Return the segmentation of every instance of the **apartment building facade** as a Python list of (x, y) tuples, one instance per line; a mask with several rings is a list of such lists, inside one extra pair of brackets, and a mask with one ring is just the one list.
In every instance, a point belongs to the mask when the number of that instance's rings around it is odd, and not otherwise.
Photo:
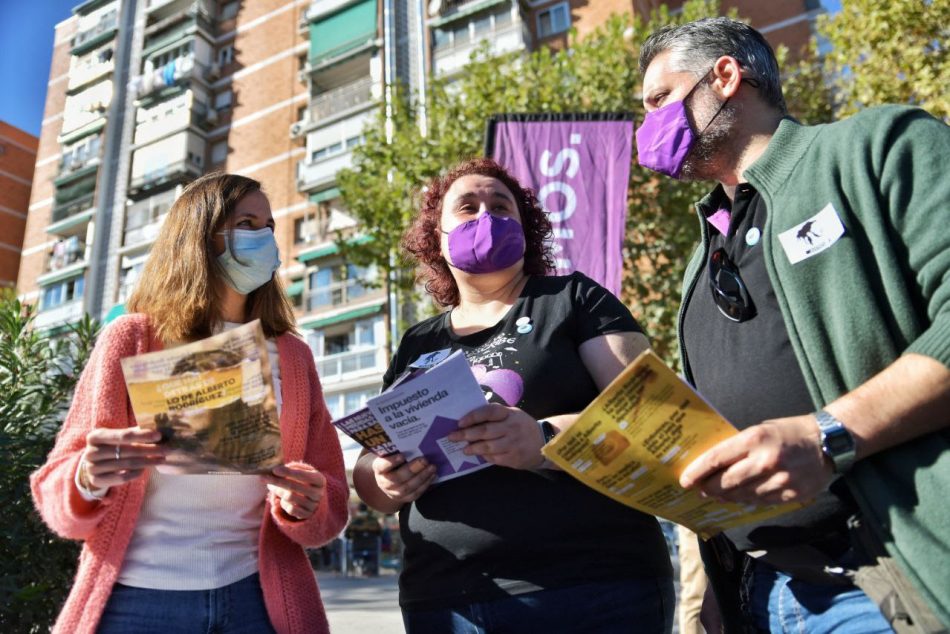
[[(328, 406), (335, 418), (359, 407), (378, 390), (387, 362), (392, 303), (378, 271), (343, 262), (336, 238), (371, 239), (346, 212), (335, 178), (339, 170), (352, 166), (353, 151), (363, 140), (363, 128), (375, 123), (388, 86), (400, 81), (421, 96), (432, 77), (458, 77), (474, 47), (487, 40), (493, 52), (529, 51), (543, 45), (564, 46), (569, 27), (586, 34), (614, 13), (647, 13), (659, 3), (642, 0), (158, 0), (88, 0), (75, 7), (73, 17), (57, 25), (49, 85), (26, 226), (18, 285), (19, 296), (39, 307), (37, 326), (56, 331), (87, 313), (104, 320), (122, 312), (167, 211), (185, 184), (204, 172), (222, 170), (260, 179), (272, 205), (283, 263), (279, 274), (296, 309), (299, 326), (315, 355)], [(808, 40), (819, 7), (814, 0), (783, 0), (769, 3), (726, 1), (725, 8), (735, 7), (774, 40), (796, 47)]]
[(27, 214), (39, 140), (37, 137), (0, 120), (0, 288), (15, 288), (17, 280)]

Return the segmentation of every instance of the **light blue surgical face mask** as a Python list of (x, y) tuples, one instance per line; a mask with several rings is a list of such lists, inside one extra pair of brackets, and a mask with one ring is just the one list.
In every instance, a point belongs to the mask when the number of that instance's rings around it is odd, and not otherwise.
[(227, 283), (237, 292), (246, 295), (270, 281), (281, 263), (274, 233), (269, 227), (257, 230), (237, 229), (233, 231), (233, 246), (230, 242), (231, 238), (224, 232), (226, 250), (218, 257), (218, 261), (225, 270)]

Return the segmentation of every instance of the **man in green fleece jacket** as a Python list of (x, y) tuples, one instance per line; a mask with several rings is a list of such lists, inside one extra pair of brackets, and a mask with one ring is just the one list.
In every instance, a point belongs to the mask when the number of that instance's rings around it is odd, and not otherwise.
[(718, 181), (718, 186), (697, 205), (702, 240), (687, 267), (678, 329), (685, 375), (704, 397), (743, 431), (699, 456), (682, 474), (681, 484), (720, 499), (753, 504), (801, 501), (809, 504), (776, 519), (730, 531), (701, 546), (727, 631), (940, 632), (950, 627), (950, 275), (950, 128), (921, 110), (895, 106), (872, 108), (842, 122), (806, 128), (788, 117), (773, 51), (758, 31), (729, 18), (713, 18), (656, 31), (641, 48), (642, 96), (648, 115), (636, 134), (640, 164), (675, 178)]

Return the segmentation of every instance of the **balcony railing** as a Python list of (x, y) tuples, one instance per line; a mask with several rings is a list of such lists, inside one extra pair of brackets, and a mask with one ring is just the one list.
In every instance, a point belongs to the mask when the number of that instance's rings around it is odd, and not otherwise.
[(317, 95), (312, 99), (309, 109), (310, 121), (315, 122), (371, 101), (373, 83), (372, 78), (367, 77)]
[(132, 178), (130, 182), (130, 189), (136, 192), (154, 187), (170, 182), (186, 178), (190, 175), (197, 177), (201, 175), (201, 169), (187, 161), (183, 160), (153, 169), (141, 176)]
[(377, 372), (381, 373), (385, 371), (385, 357), (382, 346), (364, 349), (349, 351), (317, 358), (316, 362), (318, 373), (322, 382), (328, 382), (339, 381), (351, 375), (373, 373)]
[(51, 329), (66, 324), (73, 323), (82, 318), (84, 311), (84, 306), (83, 299), (80, 297), (52, 307), (45, 307), (41, 306), (34, 322), (35, 327), (41, 330)]
[(114, 12), (110, 12), (93, 27), (84, 31), (77, 33), (72, 40), (73, 54), (76, 54), (76, 49), (82, 49), (96, 40), (100, 38), (104, 38), (105, 34), (118, 29), (118, 15)]
[(449, 21), (457, 17), (463, 17), (469, 15), (472, 9), (478, 10), (482, 10), (493, 5), (503, 4), (504, 0), (495, 0), (494, 2), (483, 0), (448, 0), (442, 3), (442, 8), (437, 17), (442, 21)]
[(337, 173), (341, 170), (352, 167), (352, 153), (349, 149), (340, 153), (324, 157), (314, 161), (299, 161), (297, 172), (298, 190), (305, 191), (334, 181)]
[(499, 54), (513, 50), (509, 42), (500, 42), (501, 38), (510, 37), (514, 33), (521, 35), (522, 29), (522, 23), (513, 23), (475, 35), (474, 39), (469, 39), (463, 42), (455, 42), (450, 45), (442, 45), (433, 49), (433, 57), (438, 58), (464, 53), (467, 57), (470, 52), (486, 40), (490, 43), (490, 53)]
[(308, 312), (322, 310), (347, 304), (352, 301), (366, 297), (368, 293), (378, 289), (366, 288), (358, 278), (335, 283), (312, 290), (305, 296), (305, 307)]
[(73, 155), (64, 160), (60, 160), (59, 165), (59, 170), (57, 174), (57, 179), (62, 179), (94, 165), (99, 163), (98, 148), (96, 148), (94, 152), (90, 152), (85, 155), (77, 156)]
[(134, 228), (125, 230), (123, 237), (123, 247), (129, 247), (146, 244), (153, 242), (156, 238), (167, 214), (162, 214), (160, 217), (144, 225)]
[(52, 222), (57, 222), (81, 213), (94, 205), (94, 192), (90, 193), (64, 203), (58, 203), (54, 205), (52, 212)]

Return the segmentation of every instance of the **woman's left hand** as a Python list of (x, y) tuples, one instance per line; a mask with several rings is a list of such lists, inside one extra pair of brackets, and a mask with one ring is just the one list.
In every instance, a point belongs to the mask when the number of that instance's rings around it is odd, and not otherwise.
[(326, 482), (325, 477), (316, 470), (299, 467), (290, 467), (285, 464), (272, 468), (272, 474), (262, 476), (269, 490), (274, 493), (282, 510), (289, 516), (298, 520), (304, 520), (312, 516), (319, 505), (324, 493)]
[(448, 440), (456, 442), (468, 442), (469, 446), (464, 449), (465, 455), (477, 455), (494, 464), (519, 469), (538, 469), (545, 460), (540, 452), (543, 443), (543, 433), (538, 422), (522, 410), (497, 404), (489, 404), (472, 411), (459, 420), (459, 430), (449, 435)]

